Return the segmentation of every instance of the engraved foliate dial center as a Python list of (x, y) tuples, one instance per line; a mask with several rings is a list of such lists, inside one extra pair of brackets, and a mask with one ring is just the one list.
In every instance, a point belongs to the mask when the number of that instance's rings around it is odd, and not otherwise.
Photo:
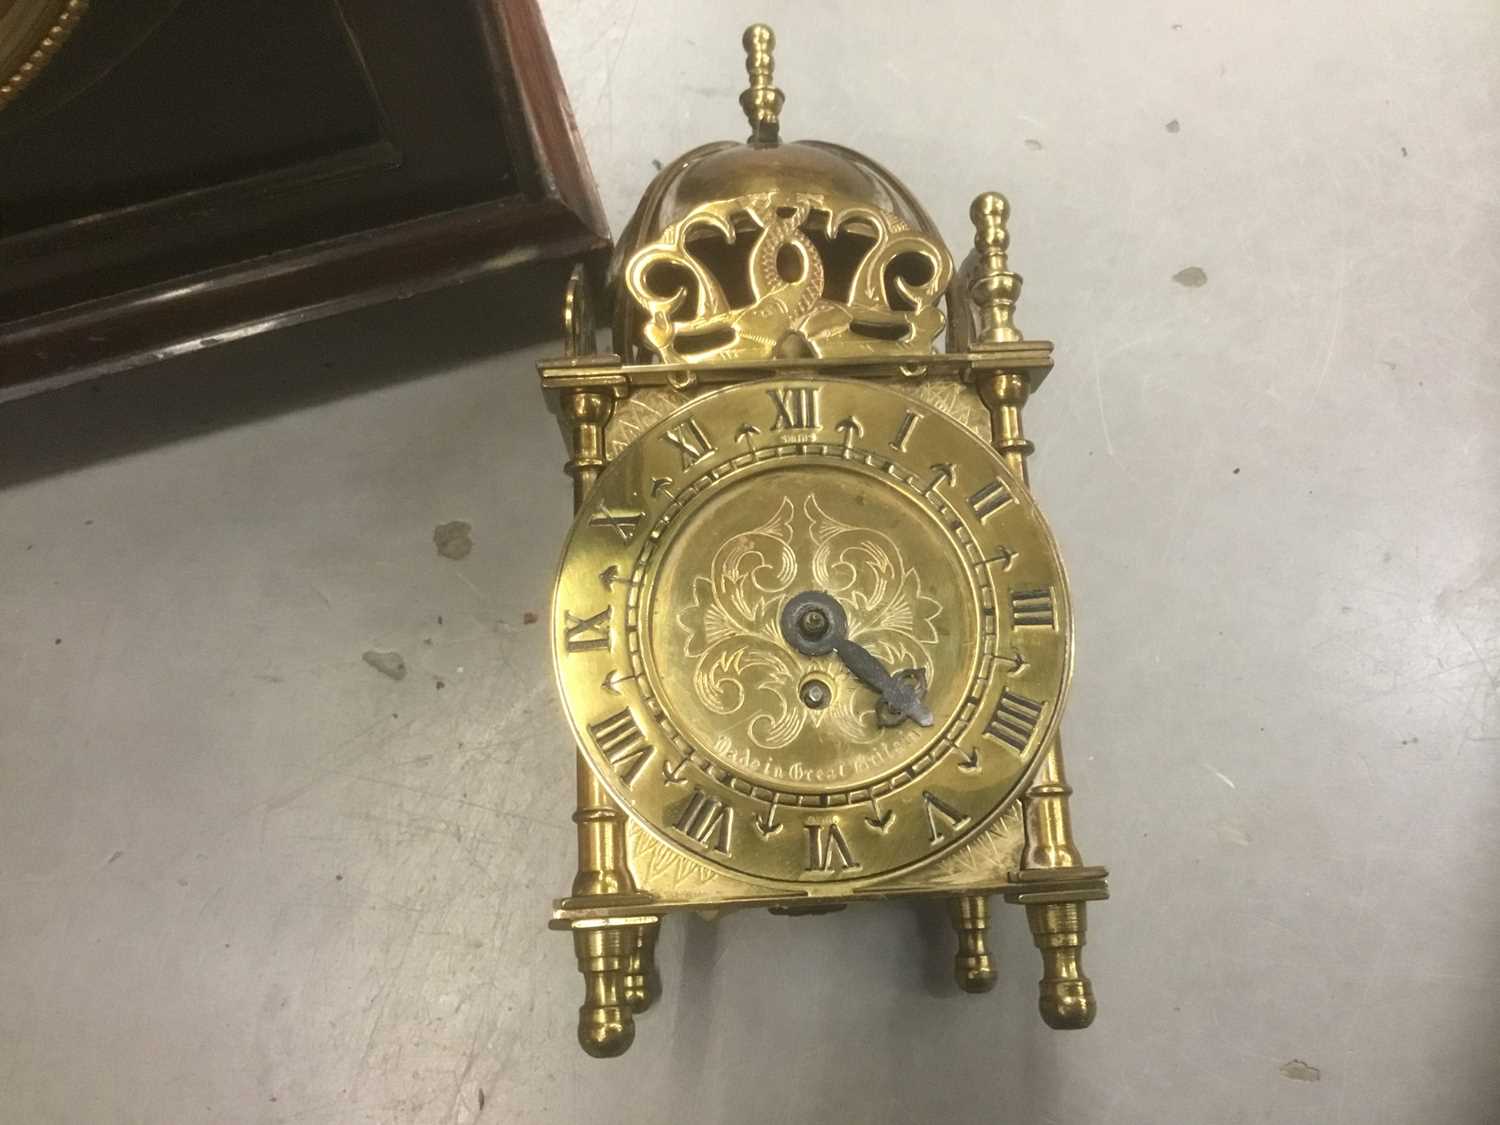
[[(833, 458), (812, 457), (790, 464), (771, 463), (707, 492), (666, 544), (642, 614), (647, 669), (669, 716), (689, 741), (725, 769), (757, 786), (803, 792), (866, 785), (919, 755), (934, 735), (915, 723), (882, 722), (881, 696), (833, 651), (834, 629), (890, 670), (921, 675), (930, 712), (943, 716), (956, 712), (971, 683), (977, 633), (974, 581), (956, 546), (933, 550), (950, 532), (887, 477)], [(783, 609), (810, 594), (814, 603), (797, 615), (801, 638), (830, 638), (828, 645), (790, 643), (781, 626)]]

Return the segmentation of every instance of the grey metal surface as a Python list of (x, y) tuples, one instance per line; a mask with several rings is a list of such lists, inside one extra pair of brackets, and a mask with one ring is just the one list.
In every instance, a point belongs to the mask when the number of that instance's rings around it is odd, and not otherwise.
[[(1037, 488), (1069, 560), (1080, 628), (1067, 740), (1085, 857), (1113, 868), (1114, 899), (1093, 910), (1089, 957), (1102, 1015), (1086, 1034), (1051, 1034), (1033, 1014), (1037, 963), (1018, 910), (996, 907), (1003, 983), (987, 998), (954, 993), (945, 921), (914, 907), (873, 908), (813, 919), (672, 920), (659, 951), (667, 992), (622, 1062), (592, 1063), (572, 1043), (579, 986), (567, 940), (542, 929), (548, 902), (572, 877), (572, 764), (539, 623), (569, 504), (557, 431), (534, 388), (533, 353), (484, 355), (498, 310), (464, 289), (175, 362), (153, 377), (6, 406), (0, 421), (0, 1120), (22, 1122), (863, 1121), (1473, 1123), (1500, 1120), (1500, 382), (1497, 94), (1500, 12), (1493, 3), (1047, 6), (790, 5), (548, 3), (546, 12), (616, 229), (658, 160), (714, 135), (740, 135), (738, 28), (757, 17), (777, 27), (785, 130), (865, 148), (907, 179), (961, 249), (971, 194), (996, 186), (1014, 203), (1012, 264), (1028, 277), (1018, 323), (1059, 343), (1059, 367), (1028, 412)], [(440, 555), (433, 529), (456, 519), (473, 525), (466, 557)], [(402, 654), (401, 680), (362, 660), (366, 651)], [(298, 387), (332, 377), (346, 394), (326, 401)]]

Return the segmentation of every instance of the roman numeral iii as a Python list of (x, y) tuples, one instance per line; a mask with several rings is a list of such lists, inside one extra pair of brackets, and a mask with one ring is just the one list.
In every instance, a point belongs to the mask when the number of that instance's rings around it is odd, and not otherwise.
[(775, 416), (771, 430), (792, 429), (814, 429), (818, 427), (818, 387), (793, 387), (782, 389), (774, 389), (766, 391), (775, 406)]
[(1013, 590), (1010, 595), (1012, 614), (1012, 622), (1014, 626), (1032, 626), (1055, 627), (1052, 589), (1041, 589)]
[(985, 734), (1010, 747), (1018, 754), (1023, 755), (1040, 720), (1045, 705), (1007, 689), (1003, 691), (994, 713), (985, 728)]
[(624, 709), (588, 726), (589, 732), (599, 750), (616, 770), (622, 781), (629, 787), (653, 755), (654, 749), (648, 742), (629, 709)]

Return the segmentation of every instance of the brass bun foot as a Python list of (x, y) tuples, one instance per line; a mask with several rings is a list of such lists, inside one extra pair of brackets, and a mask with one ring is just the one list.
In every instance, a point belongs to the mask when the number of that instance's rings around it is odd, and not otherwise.
[(1040, 983), (1039, 1009), (1045, 1023), (1055, 1030), (1080, 1030), (1092, 1025), (1097, 1009), (1090, 980), (1086, 978), (1076, 981), (1070, 981), (1045, 978)]
[(630, 954), (623, 987), (625, 1002), (634, 1014), (639, 1015), (649, 1009), (659, 994), (659, 981), (654, 955), (660, 923), (654, 922), (639, 926), (635, 935), (633, 950)]
[(949, 900), (950, 919), (958, 937), (958, 949), (954, 959), (954, 971), (957, 984), (963, 991), (976, 994), (990, 992), (996, 984), (997, 974), (987, 943), (989, 919), (988, 898), (981, 896), (964, 895)]
[(592, 1008), (586, 1005), (580, 1009), (578, 1040), (583, 1050), (593, 1058), (612, 1058), (620, 1056), (632, 1045), (635, 1034), (633, 1016), (626, 1006)]
[(1053, 1029), (1070, 1030), (1087, 1028), (1093, 1021), (1098, 1010), (1091, 983), (1081, 968), (1081, 952), (1086, 939), (1086, 905), (1082, 901), (1041, 904), (1027, 904), (1026, 911), (1034, 942), (1043, 956), (1043, 973), (1039, 987), (1039, 1011), (1045, 1023)]
[(585, 999), (579, 1010), (578, 1039), (584, 1051), (594, 1058), (612, 1058), (623, 1054), (632, 1044), (635, 1032), (633, 1013), (626, 999), (625, 988), (626, 975), (636, 936), (636, 927), (614, 926), (574, 930), (575, 953), (585, 981)]

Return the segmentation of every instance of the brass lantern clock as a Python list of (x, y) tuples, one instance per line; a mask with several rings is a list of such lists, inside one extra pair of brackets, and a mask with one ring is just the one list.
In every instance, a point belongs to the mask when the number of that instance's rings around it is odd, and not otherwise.
[(749, 141), (707, 144), (662, 167), (620, 239), (606, 288), (614, 352), (597, 352), (588, 278), (576, 271), (565, 299), (565, 356), (539, 365), (569, 435), (576, 515), (557, 575), (550, 620), (558, 685), (578, 745), (578, 877), (550, 924), (572, 933), (585, 987), (578, 1039), (591, 1056), (622, 1054), (654, 993), (653, 947), (661, 920), (675, 912), (764, 907), (785, 914), (820, 913), (860, 901), (919, 895), (946, 899), (957, 935), (956, 979), (967, 992), (985, 992), (996, 980), (986, 940), (991, 898), (1022, 904), (1043, 960), (1040, 1013), (1052, 1028), (1087, 1027), (1096, 1005), (1080, 963), (1087, 901), (1107, 897), (1104, 868), (1084, 866), (1072, 839), (1058, 728), (1072, 668), (1072, 607), (1059, 550), (1027, 486), (1021, 409), (1052, 366), (1050, 343), (1023, 340), (1012, 319), (1022, 279), (1007, 270), (1007, 201), (991, 192), (974, 200), (975, 250), (958, 274), (934, 224), (905, 187), (879, 164), (836, 144), (779, 140), (783, 94), (772, 84), (772, 31), (758, 24), (745, 32)]

